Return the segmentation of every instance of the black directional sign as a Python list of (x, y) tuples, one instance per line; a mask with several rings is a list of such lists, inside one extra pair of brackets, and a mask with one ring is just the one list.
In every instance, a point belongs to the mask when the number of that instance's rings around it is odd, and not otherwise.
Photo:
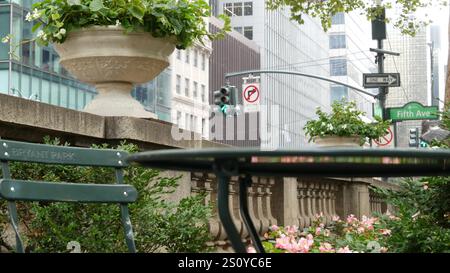
[(376, 73), (372, 73), (370, 74), (363, 74), (363, 86), (366, 88), (388, 87), (400, 87), (400, 74), (398, 73), (381, 73), (383, 74)]

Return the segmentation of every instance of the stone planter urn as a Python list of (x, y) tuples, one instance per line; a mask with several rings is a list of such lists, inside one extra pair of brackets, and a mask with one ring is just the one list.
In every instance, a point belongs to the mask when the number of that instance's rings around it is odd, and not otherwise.
[(324, 136), (322, 137), (316, 137), (314, 138), (314, 142), (320, 147), (328, 148), (345, 147), (361, 147), (360, 141), (360, 137), (356, 136), (347, 137), (335, 136)]
[(145, 83), (153, 79), (169, 66), (169, 57), (175, 49), (175, 40), (170, 38), (154, 38), (149, 32), (132, 32), (125, 35), (121, 26), (95, 26), (70, 32), (64, 43), (54, 45), (55, 49), (60, 56), (60, 62), (62, 66), (80, 81), (94, 85), (99, 94), (85, 107), (84, 111), (90, 113), (103, 116), (127, 116), (141, 118), (152, 118), (157, 117), (153, 113), (146, 111), (142, 105), (130, 96), (134, 84)]

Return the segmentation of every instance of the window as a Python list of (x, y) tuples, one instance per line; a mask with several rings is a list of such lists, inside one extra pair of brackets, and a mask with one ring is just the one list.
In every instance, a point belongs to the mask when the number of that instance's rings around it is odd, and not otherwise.
[(242, 34), (243, 28), (241, 27), (234, 27), (234, 29), (237, 33), (238, 32)]
[(198, 50), (194, 50), (194, 67), (198, 67)]
[(190, 115), (190, 131), (195, 131), (195, 123), (194, 116), (192, 115)]
[(347, 75), (347, 63), (346, 59), (331, 59), (330, 62), (330, 75), (333, 76), (343, 76)]
[(330, 49), (333, 49), (346, 48), (346, 36), (342, 34), (338, 35), (330, 35)]
[(186, 113), (185, 116), (185, 125), (184, 129), (189, 130), (190, 126), (189, 114)]
[(198, 84), (195, 80), (193, 83), (193, 97), (195, 100), (198, 96)]
[(206, 131), (206, 119), (204, 118), (202, 118), (202, 135), (203, 135), (207, 134), (205, 133)]
[(201, 100), (202, 102), (206, 102), (206, 89), (205, 85), (202, 84), (201, 87)]
[(187, 78), (185, 78), (185, 96), (189, 96), (189, 90), (190, 80)]
[(335, 14), (332, 18), (332, 25), (336, 25), (345, 24), (345, 17), (344, 13), (339, 13)]
[(186, 50), (185, 56), (185, 60), (188, 65), (190, 62), (190, 50)]
[(193, 122), (193, 126), (192, 131), (197, 132), (198, 125), (197, 127), (198, 120), (198, 117), (196, 116), (194, 116)]
[(180, 75), (176, 75), (176, 92), (177, 94), (181, 94), (181, 77)]
[(182, 113), (179, 111), (177, 111), (176, 123), (180, 128), (181, 126), (181, 119)]
[(348, 98), (348, 91), (347, 87), (341, 86), (331, 86), (331, 92), (330, 96), (331, 102), (332, 103), (337, 100), (341, 100), (345, 98)]
[(233, 4), (231, 3), (225, 3), (224, 6), (224, 14), (228, 16), (232, 16), (232, 10)]
[(181, 60), (181, 50), (177, 49), (176, 51), (177, 51), (176, 55), (178, 60)]
[(244, 36), (250, 40), (253, 40), (253, 27), (251, 26), (246, 26), (248, 27), (244, 27)]
[(201, 56), (202, 60), (201, 61), (201, 68), (204, 72), (206, 68), (206, 54), (202, 53)]
[(242, 16), (243, 10), (243, 3), (241, 2), (236, 2), (235, 4), (234, 2), (233, 8), (234, 16)]
[(253, 2), (244, 2), (244, 15), (247, 16), (252, 16), (253, 14)]

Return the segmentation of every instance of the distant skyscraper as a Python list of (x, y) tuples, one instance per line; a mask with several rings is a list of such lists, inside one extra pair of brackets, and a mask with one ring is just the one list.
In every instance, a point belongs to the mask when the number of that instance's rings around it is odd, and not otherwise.
[[(401, 54), (398, 56), (387, 56), (385, 62), (385, 72), (397, 72), (401, 74), (401, 87), (395, 88), (390, 88), (386, 103), (387, 107), (400, 107), (411, 101), (416, 101), (426, 105), (431, 105), (431, 67), (429, 42), (430, 40), (430, 32), (428, 27), (421, 30), (413, 37), (401, 34), (399, 30), (395, 29), (390, 25), (387, 26), (387, 39), (384, 43), (384, 49), (397, 52)], [(404, 121), (398, 124), (398, 135), (397, 133), (399, 147), (408, 147), (409, 133), (409, 129), (417, 128), (421, 128), (422, 121)]]
[[(329, 42), (328, 35), (323, 31), (319, 21), (305, 16), (305, 24), (300, 25), (290, 20), (289, 10), (268, 11), (265, 7), (265, 1), (221, 0), (217, 1), (219, 13), (227, 14), (231, 19), (234, 30), (241, 33), (249, 39), (255, 41), (261, 49), (261, 69), (295, 70), (301, 72), (325, 76), (329, 76)], [(262, 142), (262, 146), (273, 147), (290, 147), (297, 148), (308, 144), (303, 129), (306, 121), (315, 117), (315, 111), (318, 106), (328, 110), (330, 101), (330, 87), (329, 83), (309, 78), (289, 75), (269, 74), (262, 74), (261, 79), (261, 105), (279, 106), (278, 120), (274, 121), (269, 119), (267, 123), (267, 141)], [(327, 63), (319, 62), (326, 59)]]
[[(330, 52), (330, 74), (334, 79), (351, 85), (356, 87), (363, 88), (362, 83), (363, 73), (373, 73), (377, 72), (377, 67), (374, 61), (374, 54), (368, 51), (372, 47), (376, 47), (370, 33), (371, 24), (365, 17), (356, 12), (350, 13), (338, 13), (332, 19), (332, 26), (328, 33), (330, 38), (329, 44)], [(345, 98), (356, 102), (359, 109), (366, 112), (369, 119), (372, 115), (372, 106), (373, 98), (346, 87), (333, 84), (331, 87), (331, 101), (339, 100)], [(376, 89), (375, 94), (378, 93)]]

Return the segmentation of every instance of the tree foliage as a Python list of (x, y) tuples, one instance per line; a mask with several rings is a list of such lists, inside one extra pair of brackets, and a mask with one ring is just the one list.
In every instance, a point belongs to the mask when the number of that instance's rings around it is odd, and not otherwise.
[(418, 19), (414, 14), (422, 8), (441, 5), (447, 5), (447, 0), (384, 0), (380, 1), (374, 0), (286, 0), (267, 0), (267, 7), (272, 10), (284, 7), (290, 7), (291, 19), (301, 24), (304, 24), (304, 15), (308, 15), (320, 19), (323, 29), (328, 30), (331, 26), (331, 18), (338, 13), (348, 13), (354, 11), (358, 11), (362, 14), (366, 15), (369, 20), (376, 18), (381, 13), (384, 8), (397, 11), (398, 15), (385, 19), (406, 34), (413, 35), (422, 27), (431, 22), (429, 17)]

